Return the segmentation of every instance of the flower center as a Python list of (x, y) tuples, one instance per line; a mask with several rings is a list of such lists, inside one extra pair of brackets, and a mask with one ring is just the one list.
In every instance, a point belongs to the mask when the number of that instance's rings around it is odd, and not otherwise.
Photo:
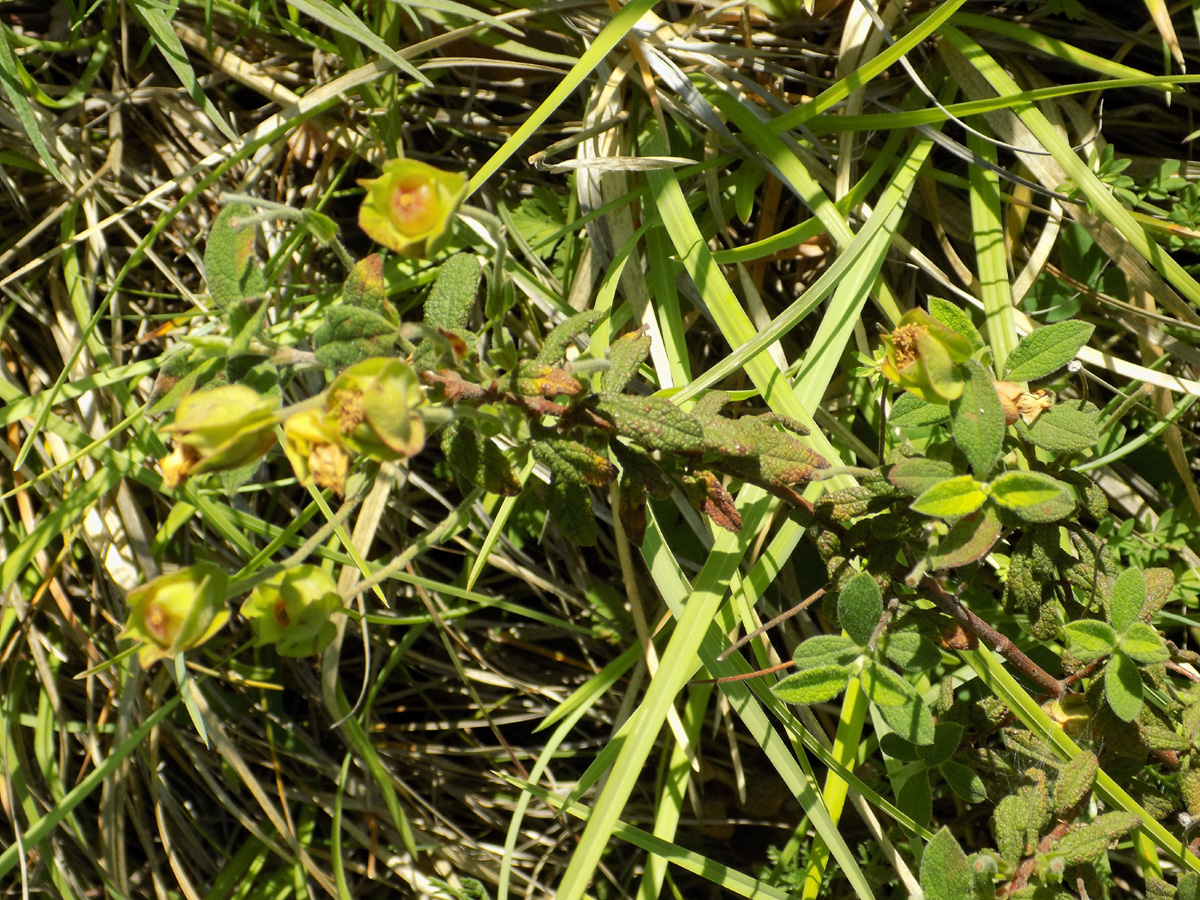
[(392, 223), (400, 233), (408, 237), (417, 237), (430, 231), (436, 226), (438, 219), (438, 208), (433, 185), (427, 177), (413, 177), (399, 180), (391, 194), (391, 213)]

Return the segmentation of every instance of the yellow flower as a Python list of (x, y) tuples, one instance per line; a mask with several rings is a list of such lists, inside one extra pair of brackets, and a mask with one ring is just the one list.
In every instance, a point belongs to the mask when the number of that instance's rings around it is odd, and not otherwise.
[(431, 255), (439, 239), (445, 235), (453, 215), (466, 195), (467, 181), (463, 175), (442, 171), (422, 162), (406, 159), (395, 159), (384, 163), (382, 177), (358, 180), (367, 190), (359, 215), (359, 225), (368, 236), (379, 243), (403, 255), (417, 257)]
[(281, 655), (296, 657), (313, 655), (324, 649), (334, 638), (337, 629), (330, 617), (343, 611), (342, 602), (332, 577), (315, 566), (301, 565), (272, 577), (256, 588), (241, 606), (241, 613), (250, 623), (256, 635), (256, 647), (273, 642)]
[(138, 652), (139, 661), (144, 666), (207, 642), (229, 619), (229, 611), (224, 608), (227, 578), (223, 570), (214, 564), (200, 563), (158, 577), (128, 593), (129, 619), (119, 637), (137, 639), (143, 642)]

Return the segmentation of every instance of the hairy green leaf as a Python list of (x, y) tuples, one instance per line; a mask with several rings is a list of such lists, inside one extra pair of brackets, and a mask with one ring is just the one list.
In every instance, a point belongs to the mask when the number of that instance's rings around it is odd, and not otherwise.
[(929, 823), (932, 812), (932, 794), (928, 771), (923, 769), (914, 773), (902, 783), (896, 794), (897, 807), (910, 816), (914, 821), (923, 826)]
[(933, 743), (924, 747), (918, 747), (917, 752), (920, 758), (931, 768), (935, 768), (950, 760), (960, 745), (964, 732), (964, 727), (958, 723), (948, 722), (940, 722), (935, 727), (935, 735)]
[(911, 457), (898, 463), (889, 470), (888, 477), (892, 484), (914, 497), (918, 496), (935, 485), (955, 477), (955, 469), (949, 462), (921, 457)]
[(1120, 652), (1116, 652), (1112, 655), (1105, 671), (1104, 682), (1106, 699), (1115, 714), (1125, 722), (1131, 722), (1138, 716), (1143, 704), (1143, 688), (1140, 671), (1137, 665), (1131, 658)]
[(920, 883), (927, 900), (971, 900), (974, 896), (972, 875), (968, 858), (947, 826), (943, 826), (928, 844), (922, 856), (920, 870)]
[(1002, 448), (1005, 431), (1005, 416), (991, 373), (976, 359), (968, 359), (964, 368), (966, 377), (962, 394), (950, 404), (954, 441), (962, 451), (978, 477), (986, 477), (996, 463)]
[(845, 584), (839, 594), (837, 606), (839, 620), (844, 630), (860, 646), (867, 646), (883, 613), (883, 607), (880, 589), (874, 578), (868, 574), (862, 573), (854, 577)]
[(991, 496), (996, 502), (1027, 522), (1042, 523), (1058, 521), (1070, 514), (1076, 505), (1074, 499), (1068, 488), (1061, 482), (1046, 473), (1030, 471), (1010, 471), (999, 476), (991, 483)]
[(1097, 620), (1077, 620), (1069, 622), (1064, 626), (1070, 654), (1081, 661), (1088, 661), (1097, 659), (1113, 652), (1117, 645), (1117, 634), (1107, 623)]
[(607, 311), (591, 309), (575, 314), (554, 328), (547, 336), (535, 362), (543, 366), (553, 366), (562, 362), (571, 343), (579, 336), (588, 332), (600, 321), (607, 317)]
[(772, 691), (785, 702), (803, 705), (809, 705), (828, 701), (840, 694), (846, 687), (852, 668), (847, 665), (821, 665), (787, 676), (773, 686)]
[(1083, 751), (1061, 768), (1056, 781), (1053, 797), (1053, 808), (1056, 815), (1066, 817), (1070, 811), (1075, 809), (1090, 795), (1099, 767), (1098, 758), (1090, 751)]
[(1144, 576), (1141, 571), (1134, 567), (1121, 572), (1113, 586), (1109, 603), (1109, 617), (1116, 631), (1124, 633), (1138, 618), (1146, 601), (1146, 588)]
[(979, 482), (969, 475), (963, 475), (943, 481), (925, 490), (910, 506), (913, 510), (924, 515), (946, 518), (953, 518), (970, 514), (980, 508), (988, 497)]
[(1029, 425), (1018, 419), (1016, 426), (1019, 435), (1025, 440), (1052, 453), (1068, 453), (1079, 452), (1095, 445), (1099, 439), (1100, 410), (1093, 404), (1082, 400), (1058, 402), (1049, 409), (1044, 411)]
[(933, 318), (952, 329), (965, 338), (970, 342), (973, 350), (978, 350), (984, 348), (985, 344), (981, 335), (974, 325), (968, 313), (940, 297), (930, 296), (928, 300), (928, 309)]
[(668, 400), (656, 396), (638, 397), (622, 394), (604, 393), (594, 407), (596, 412), (613, 423), (618, 434), (636, 442), (647, 449), (690, 454), (702, 453), (705, 446), (705, 430), (699, 421)]
[(264, 276), (255, 256), (255, 247), (258, 230), (256, 225), (247, 226), (239, 223), (252, 215), (252, 209), (247, 204), (236, 203), (225, 206), (213, 222), (204, 256), (206, 281), (212, 298), (222, 309), (229, 310), (244, 300), (262, 295), (266, 288)]
[(981, 777), (969, 767), (954, 761), (948, 761), (940, 767), (941, 773), (955, 794), (966, 802), (978, 804), (988, 800), (986, 787)]
[(816, 635), (805, 640), (796, 649), (793, 659), (798, 670), (831, 665), (846, 666), (860, 655), (860, 648), (851, 638), (841, 635)]
[(1090, 338), (1095, 328), (1089, 323), (1078, 320), (1067, 320), (1040, 328), (1022, 340), (1009, 356), (1004, 367), (1004, 377), (1011, 381), (1026, 382), (1042, 378), (1053, 373), (1071, 361)]
[[(482, 274), (482, 269), (478, 260), (473, 254), (459, 253), (451, 256), (440, 266), (437, 278), (424, 305), (424, 321), (427, 326), (435, 330), (442, 330), (465, 336), (469, 334), (468, 325), (478, 297)], [(365, 265), (372, 257), (367, 257), (360, 266)]]
[(640, 367), (649, 355), (651, 347), (651, 339), (643, 327), (622, 336), (612, 343), (609, 349), (609, 359), (611, 367), (604, 375), (601, 383), (602, 391), (619, 393), (637, 373)]
[(929, 556), (930, 563), (935, 570), (968, 565), (985, 557), (1000, 536), (1001, 530), (1000, 518), (994, 507), (989, 504), (955, 523)]
[(1073, 828), (1048, 849), (1048, 854), (1061, 856), (1068, 865), (1079, 865), (1098, 859), (1107, 849), (1109, 844), (1128, 833), (1142, 823), (1138, 814), (1121, 810), (1103, 814), (1090, 823)]
[(881, 707), (893, 707), (904, 706), (919, 702), (919, 697), (914, 688), (898, 675), (879, 663), (872, 660), (867, 662), (862, 671), (862, 682), (864, 690), (873, 703)]
[(950, 417), (948, 405), (930, 403), (906, 391), (893, 403), (888, 419), (888, 425), (903, 428), (914, 428), (927, 427), (948, 421)]
[(1153, 627), (1143, 622), (1133, 622), (1121, 637), (1119, 647), (1121, 651), (1143, 666), (1165, 662), (1170, 658), (1170, 654), (1161, 637)]

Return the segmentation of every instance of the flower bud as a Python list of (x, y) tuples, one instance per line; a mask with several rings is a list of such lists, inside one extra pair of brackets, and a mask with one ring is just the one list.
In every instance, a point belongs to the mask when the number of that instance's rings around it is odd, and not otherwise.
[(971, 355), (971, 345), (968, 340), (920, 309), (913, 309), (904, 315), (893, 332), (883, 337), (887, 352), (881, 366), (883, 373), (889, 380), (927, 402), (945, 405), (962, 395), (965, 379), (961, 366)]
[(241, 613), (250, 623), (256, 635), (256, 647), (273, 642), (281, 655), (295, 657), (314, 655), (326, 648), (336, 635), (336, 626), (331, 620), (332, 615), (343, 612), (342, 602), (331, 576), (315, 566), (301, 565), (272, 577), (258, 586), (242, 604)]
[(384, 163), (382, 176), (375, 179), (363, 179), (357, 182), (368, 190), (359, 213), (359, 225), (369, 237), (392, 250), (407, 256), (418, 257), (430, 255), (439, 238), (446, 232), (451, 219), (466, 194), (467, 182), (464, 176), (439, 170), (427, 164), (409, 159), (395, 159)]
[(179, 403), (173, 423), (161, 430), (174, 438), (174, 451), (160, 463), (167, 487), (176, 487), (193, 474), (239, 467), (257, 459), (266, 453), (275, 442), (274, 429), (278, 399), (263, 396), (245, 385), (228, 385), (187, 395)]
[(139, 661), (145, 667), (159, 660), (200, 645), (213, 636), (227, 621), (229, 613), (225, 606), (227, 576), (219, 566), (209, 563), (200, 563), (158, 577), (128, 593), (129, 618), (119, 637), (137, 639), (143, 642), (138, 652)]
[(296, 413), (284, 420), (282, 446), (292, 466), (300, 485), (305, 486), (314, 483), (322, 488), (330, 488), (340, 496), (345, 493), (345, 482), (350, 460), (346, 450), (341, 446), (335, 420), (324, 408), (309, 408)]
[(378, 357), (365, 360), (343, 371), (329, 387), (327, 408), (336, 422), (336, 428), (344, 445), (355, 452), (380, 460), (393, 460), (413, 456), (423, 447), (426, 427), (417, 409), (424, 400), (418, 377), (410, 366), (396, 358)]

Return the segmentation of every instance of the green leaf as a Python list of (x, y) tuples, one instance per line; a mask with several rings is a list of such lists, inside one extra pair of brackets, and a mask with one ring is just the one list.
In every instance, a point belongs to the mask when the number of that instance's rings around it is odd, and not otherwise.
[(840, 694), (845, 689), (852, 670), (850, 665), (821, 665), (785, 677), (772, 687), (773, 693), (785, 702), (803, 705), (809, 705), (828, 701)]
[(955, 477), (955, 469), (951, 463), (940, 460), (928, 459), (924, 457), (911, 457), (900, 462), (889, 470), (888, 477), (892, 484), (915, 497), (937, 484)]
[(1085, 619), (1068, 622), (1064, 627), (1070, 654), (1076, 658), (1085, 662), (1100, 658), (1113, 652), (1117, 645), (1117, 634), (1106, 622)]
[(901, 631), (889, 632), (885, 649), (886, 657), (898, 666), (908, 671), (922, 671), (933, 667), (941, 660), (941, 653), (934, 643), (914, 629)]
[(1026, 522), (1043, 523), (1058, 521), (1067, 516), (1074, 510), (1075, 502), (1072, 494), (1066, 485), (1046, 473), (1027, 471), (1011, 471), (998, 476), (991, 484), (991, 496), (997, 503), (1011, 511)]
[(1022, 340), (1009, 356), (1004, 367), (1004, 377), (1011, 381), (1026, 382), (1042, 378), (1053, 373), (1071, 361), (1090, 338), (1095, 328), (1089, 323), (1077, 320), (1069, 320), (1042, 327)]
[(1170, 654), (1157, 631), (1151, 626), (1142, 622), (1133, 622), (1121, 637), (1119, 647), (1120, 651), (1142, 665), (1156, 664), (1165, 662), (1170, 658)]
[(881, 593), (878, 585), (872, 576), (862, 572), (847, 582), (840, 592), (837, 605), (839, 621), (845, 631), (859, 646), (867, 646), (879, 622), (883, 612)]
[(896, 803), (898, 808), (909, 815), (914, 821), (923, 826), (928, 825), (932, 812), (932, 793), (927, 769), (922, 769), (912, 775), (903, 782), (896, 794)]
[(860, 655), (860, 648), (851, 638), (841, 635), (816, 635), (805, 640), (796, 649), (793, 659), (798, 670), (831, 665), (846, 666)]
[(29, 94), (22, 82), (19, 70), (21, 64), (13, 53), (10, 41), (11, 30), (6, 24), (0, 27), (0, 83), (20, 122), (23, 130), (37, 152), (40, 160), (50, 174), (61, 182), (67, 184), (55, 162), (29, 98)]
[(255, 256), (255, 246), (258, 230), (257, 225), (246, 226), (238, 223), (252, 215), (252, 209), (247, 204), (235, 203), (224, 207), (213, 222), (204, 256), (206, 280), (212, 299), (224, 310), (229, 310), (245, 299), (262, 295), (266, 288), (264, 276)]
[(973, 350), (979, 350), (986, 346), (981, 335), (974, 325), (969, 314), (957, 306), (939, 297), (932, 296), (928, 298), (928, 309), (933, 318), (952, 329), (965, 338), (971, 343)]
[(640, 397), (605, 392), (594, 407), (598, 413), (613, 423), (619, 434), (637, 442), (647, 449), (681, 453), (701, 453), (704, 446), (704, 429), (699, 421), (665, 398), (654, 396)]
[(930, 564), (936, 570), (968, 565), (985, 557), (1000, 536), (1001, 530), (1000, 518), (994, 506), (989, 504), (971, 515), (964, 517), (954, 524), (929, 557)]
[(600, 487), (605, 487), (617, 478), (617, 470), (605, 454), (581, 442), (565, 438), (536, 437), (531, 446), (534, 458), (548, 467), (556, 480), (568, 481)]
[(965, 801), (971, 803), (981, 803), (987, 800), (988, 795), (983, 781), (978, 774), (967, 766), (954, 761), (948, 761), (940, 767), (941, 773), (955, 794)]
[(902, 682), (914, 692), (910, 702), (897, 706), (876, 706), (878, 712), (890, 728), (912, 744), (925, 745), (934, 742), (935, 730), (932, 713), (929, 707), (906, 682)]
[(370, 358), (392, 355), (398, 332), (397, 326), (391, 318), (374, 310), (339, 304), (332, 307), (326, 312), (324, 321), (313, 335), (312, 342), (317, 359), (326, 368), (341, 370)]
[(898, 675), (874, 660), (869, 660), (864, 667), (861, 676), (864, 690), (873, 703), (880, 707), (898, 707), (921, 701), (919, 696), (911, 685)]
[(1099, 766), (1097, 756), (1090, 751), (1083, 751), (1061, 768), (1055, 784), (1053, 799), (1053, 807), (1055, 814), (1061, 818), (1067, 816), (1069, 812), (1079, 806), (1091, 792)]
[(906, 391), (893, 404), (888, 419), (888, 425), (903, 428), (917, 428), (935, 425), (949, 420), (949, 410), (946, 405), (930, 403)]
[(1070, 453), (1082, 451), (1095, 445), (1099, 439), (1099, 428), (1100, 412), (1094, 404), (1081, 400), (1060, 402), (1043, 412), (1029, 425), (1019, 419), (1016, 424), (1018, 434), (1025, 440), (1052, 453)]
[(588, 332), (600, 321), (607, 317), (609, 311), (592, 309), (573, 315), (557, 326), (549, 333), (535, 361), (542, 366), (557, 365), (564, 360), (567, 349), (576, 338)]
[(916, 746), (892, 732), (880, 736), (879, 741), (880, 749), (890, 758), (906, 762), (914, 762), (919, 759)]
[[(448, 258), (441, 266), (436, 280), (424, 307), (424, 322), (429, 327), (463, 335), (469, 334), (468, 324), (477, 301), (482, 277), (482, 270), (477, 258), (473, 254), (459, 253)], [(371, 256), (358, 265), (365, 266)]]
[(970, 514), (980, 508), (987, 498), (982, 485), (969, 475), (963, 475), (943, 481), (925, 490), (910, 506), (913, 510), (924, 515), (946, 518), (953, 518)]
[(1109, 844), (1136, 828), (1142, 821), (1136, 813), (1124, 811), (1115, 811), (1103, 814), (1088, 824), (1074, 828), (1066, 833), (1061, 839), (1049, 848), (1047, 855), (1061, 856), (1067, 865), (1079, 865), (1096, 860), (1107, 851)]
[(598, 537), (598, 528), (592, 509), (591, 495), (587, 487), (580, 482), (556, 480), (548, 487), (547, 498), (547, 508), (563, 536), (569, 541), (579, 546), (594, 546)]
[(1117, 578), (1113, 586), (1109, 603), (1109, 618), (1117, 632), (1123, 633), (1137, 620), (1145, 604), (1146, 594), (1145, 580), (1141, 570), (1131, 568), (1123, 571)]
[(943, 826), (928, 844), (922, 856), (920, 870), (920, 883), (927, 900), (973, 900), (974, 896), (971, 868), (967, 857), (948, 827)]
[(1004, 411), (991, 374), (977, 359), (967, 359), (964, 369), (966, 377), (962, 394), (950, 404), (954, 442), (963, 452), (977, 476), (984, 477), (990, 472), (1000, 454), (1006, 429)]
[(1106, 699), (1115, 714), (1125, 722), (1131, 722), (1138, 716), (1143, 704), (1143, 687), (1139, 668), (1134, 661), (1123, 653), (1118, 652), (1113, 654), (1106, 668), (1104, 682)]
[(604, 375), (601, 383), (603, 392), (620, 392), (637, 373), (640, 367), (649, 355), (651, 347), (651, 339), (644, 329), (640, 329), (623, 335), (611, 344), (609, 351), (609, 359), (611, 367)]
[(1180, 876), (1177, 884), (1178, 900), (1200, 900), (1200, 875), (1194, 872), (1187, 872)]
[(935, 768), (950, 760), (960, 745), (965, 728), (960, 724), (949, 722), (942, 722), (935, 725), (935, 735), (933, 743), (927, 746), (918, 748), (918, 755), (929, 767)]

